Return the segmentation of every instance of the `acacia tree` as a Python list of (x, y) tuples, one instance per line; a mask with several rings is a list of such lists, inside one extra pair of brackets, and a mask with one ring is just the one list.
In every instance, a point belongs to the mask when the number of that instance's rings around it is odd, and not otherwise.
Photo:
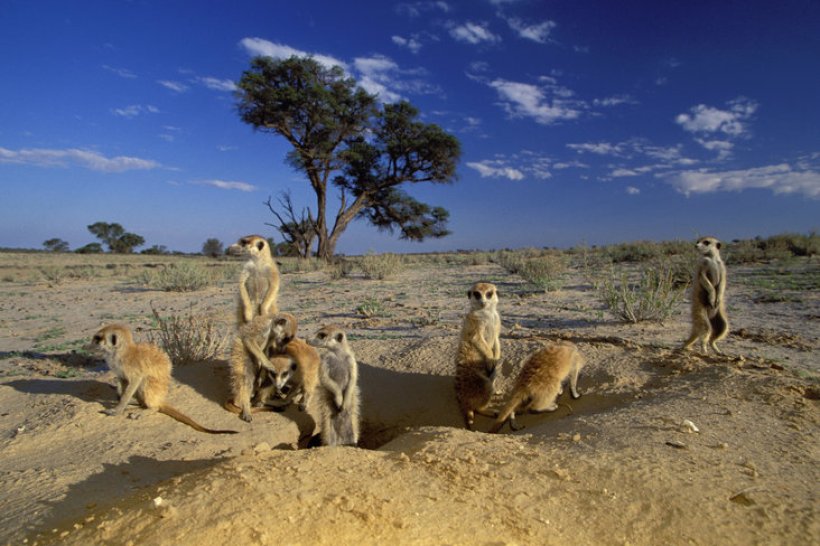
[(69, 243), (59, 238), (53, 238), (43, 242), (43, 245), (46, 250), (52, 252), (69, 252)]
[[(277, 134), (285, 138), (293, 148), (287, 155), (288, 163), (306, 176), (316, 196), (316, 213), (309, 212), (317, 240), (317, 256), (327, 259), (333, 256), (339, 237), (355, 218), (365, 218), (381, 230), (400, 231), (401, 238), (417, 241), (447, 235), (446, 223), (449, 215), (445, 209), (421, 203), (399, 188), (401, 184), (422, 182), (445, 183), (455, 180), (456, 165), (460, 155), (460, 145), (457, 139), (437, 126), (417, 121), (418, 110), (406, 102), (379, 107), (376, 98), (356, 85), (355, 80), (346, 77), (340, 67), (326, 68), (311, 58), (297, 57), (281, 60), (258, 56), (251, 61), (251, 68), (243, 73), (237, 90), (238, 108), (242, 120), (260, 131)], [(338, 190), (339, 206), (335, 218), (330, 221), (327, 214), (329, 181)]]
[(109, 247), (109, 251), (113, 253), (132, 253), (135, 248), (144, 244), (146, 240), (141, 236), (128, 232), (118, 223), (97, 222), (86, 227), (87, 229)]

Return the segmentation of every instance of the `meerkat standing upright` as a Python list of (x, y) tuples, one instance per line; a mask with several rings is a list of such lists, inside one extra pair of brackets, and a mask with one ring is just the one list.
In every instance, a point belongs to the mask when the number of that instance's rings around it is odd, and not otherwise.
[(110, 415), (121, 415), (134, 396), (140, 404), (147, 409), (163, 413), (199, 431), (214, 434), (236, 434), (234, 430), (214, 430), (203, 427), (187, 416), (165, 402), (171, 379), (172, 364), (168, 355), (157, 346), (147, 343), (134, 343), (130, 328), (119, 324), (102, 327), (93, 337), (89, 348), (93, 351), (102, 353), (109, 367), (117, 376), (117, 390), (120, 400), (115, 407), (105, 411)]
[(707, 343), (718, 354), (722, 354), (715, 343), (728, 335), (729, 327), (725, 304), (725, 294), (727, 279), (725, 266), (720, 255), (721, 242), (713, 237), (701, 237), (695, 245), (701, 256), (693, 276), (693, 284), (691, 300), (691, 313), (692, 325), (691, 334), (683, 346), (683, 350), (690, 350), (693, 344), (700, 338), (703, 353), (707, 353)]
[(248, 322), (240, 325), (233, 343), (231, 355), (231, 383), (232, 399), (226, 402), (225, 408), (235, 413), (239, 413), (241, 419), (247, 422), (252, 421), (252, 399), (260, 387), (264, 370), (273, 368), (266, 352), (268, 347), (272, 344), (279, 349), (284, 350), (284, 346), (295, 337), (297, 325), (296, 318), (287, 313), (279, 313), (275, 315), (258, 315)]
[(481, 282), (473, 285), (469, 291), (470, 309), (463, 320), (459, 343), (456, 355), (456, 370), (455, 385), (456, 397), (467, 428), (472, 430), (476, 413), (487, 416), (495, 417), (486, 411), (494, 391), (494, 382), (496, 374), (496, 367), (501, 357), (500, 346), (500, 319), (497, 309), (498, 298), (496, 285)]
[(250, 322), (255, 316), (276, 314), (278, 310), (276, 302), (279, 290), (280, 280), (278, 268), (272, 256), (270, 246), (267, 240), (258, 235), (249, 235), (241, 238), (227, 249), (230, 254), (248, 256), (249, 260), (245, 264), (240, 275), (240, 296), (237, 313), (238, 325)]
[(358, 368), (356, 358), (348, 343), (345, 332), (334, 326), (327, 326), (320, 329), (308, 342), (311, 346), (328, 349), (322, 357), (322, 364), (320, 374), (320, 384), (323, 388), (321, 437), (324, 445), (357, 445), (359, 437), (359, 409), (360, 402), (358, 382)]
[(489, 433), (497, 433), (508, 420), (512, 430), (520, 430), (515, 421), (516, 412), (551, 412), (558, 408), (556, 398), (563, 392), (562, 383), (569, 375), (571, 395), (575, 399), (580, 397), (577, 388), (578, 375), (585, 362), (575, 345), (569, 342), (561, 342), (539, 349), (527, 358), (517, 378), (508, 402), (497, 418)]

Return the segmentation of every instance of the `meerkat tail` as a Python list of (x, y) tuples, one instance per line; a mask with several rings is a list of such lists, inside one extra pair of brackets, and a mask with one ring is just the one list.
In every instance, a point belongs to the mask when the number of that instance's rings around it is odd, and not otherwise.
[(182, 423), (187, 425), (199, 432), (211, 434), (236, 434), (239, 432), (232, 430), (213, 430), (202, 426), (189, 417), (170, 405), (163, 405), (158, 408), (159, 412), (169, 416)]
[(498, 433), (508, 421), (510, 421), (516, 411), (526, 400), (526, 395), (523, 393), (514, 393), (507, 404), (498, 415), (494, 424), (488, 432), (491, 433)]

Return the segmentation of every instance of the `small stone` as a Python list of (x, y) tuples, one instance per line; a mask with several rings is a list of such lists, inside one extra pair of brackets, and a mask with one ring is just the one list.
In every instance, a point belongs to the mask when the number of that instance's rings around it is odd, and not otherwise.
[(687, 447), (688, 446), (684, 443), (676, 440), (666, 441), (667, 446), (668, 445), (674, 447), (678, 449), (686, 449)]
[(254, 452), (259, 453), (269, 451), (271, 450), (271, 447), (269, 443), (265, 442), (260, 442), (262, 443), (257, 444), (253, 447), (254, 451)]
[(581, 438), (581, 434), (579, 433), (575, 433), (572, 437), (572, 441), (575, 442), (580, 442)]

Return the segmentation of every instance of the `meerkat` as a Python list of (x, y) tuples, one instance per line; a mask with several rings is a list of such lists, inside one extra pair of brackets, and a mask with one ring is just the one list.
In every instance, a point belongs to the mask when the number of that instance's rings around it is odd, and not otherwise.
[[(275, 354), (283, 351), (286, 344), (295, 337), (297, 325), (296, 317), (288, 313), (279, 313), (274, 315), (258, 315), (248, 322), (239, 326), (231, 351), (231, 383), (232, 399), (227, 401), (224, 407), (234, 413), (238, 413), (245, 422), (252, 422), (252, 413), (268, 410), (259, 403), (257, 395), (265, 375), (264, 370), (273, 368), (266, 353), (271, 344), (276, 348)], [(252, 399), (256, 400), (256, 407), (252, 407)]]
[(470, 309), (463, 320), (459, 343), (456, 355), (456, 370), (455, 385), (456, 397), (467, 428), (472, 430), (476, 413), (487, 416), (494, 417), (487, 409), (494, 391), (494, 386), (497, 365), (501, 357), (500, 342), (500, 317), (497, 310), (498, 296), (496, 285), (481, 282), (473, 285), (469, 291)]
[(327, 326), (320, 329), (308, 342), (312, 346), (325, 349), (320, 372), (320, 383), (323, 392), (321, 410), (322, 414), (321, 435), (323, 444), (328, 446), (339, 445), (357, 445), (359, 437), (359, 412), (360, 400), (358, 383), (358, 368), (355, 356), (348, 343), (346, 333), (336, 326)]
[(319, 382), (319, 372), (321, 364), (321, 359), (318, 351), (299, 338), (294, 338), (285, 345), (283, 352), (277, 352), (276, 345), (269, 345), (267, 349), (269, 366), (265, 366), (264, 372), (266, 376), (262, 380), (257, 396), (259, 403), (263, 404), (269, 401), (284, 400), (297, 402), (297, 406), (300, 411), (306, 411)]
[(250, 322), (255, 316), (276, 314), (278, 310), (277, 305), (277, 299), (280, 282), (278, 267), (272, 256), (268, 241), (259, 235), (249, 235), (241, 238), (228, 248), (228, 253), (235, 255), (244, 255), (249, 257), (240, 274), (239, 291), (239, 299), (237, 311), (238, 325)]
[(171, 380), (172, 363), (167, 354), (155, 345), (147, 343), (135, 343), (130, 329), (126, 325), (116, 324), (103, 327), (94, 334), (89, 349), (102, 354), (111, 370), (117, 375), (117, 391), (119, 398), (118, 404), (113, 408), (106, 410), (107, 415), (120, 416), (135, 395), (138, 403), (147, 409), (165, 414), (201, 432), (213, 434), (236, 434), (234, 430), (214, 430), (203, 427), (187, 416), (165, 402)]
[(715, 343), (726, 337), (729, 330), (729, 326), (725, 303), (725, 294), (727, 279), (725, 265), (720, 256), (721, 241), (713, 237), (701, 237), (696, 244), (696, 248), (701, 255), (696, 269), (693, 276), (693, 284), (691, 300), (691, 315), (692, 325), (691, 334), (683, 346), (683, 350), (690, 350), (693, 344), (700, 338), (703, 353), (707, 353), (707, 344), (718, 354), (722, 354)]
[(569, 342), (562, 342), (542, 348), (530, 355), (523, 365), (512, 390), (508, 402), (498, 416), (489, 433), (497, 433), (508, 420), (512, 431), (520, 430), (515, 421), (516, 412), (529, 411), (535, 413), (555, 411), (558, 407), (556, 400), (563, 391), (562, 383), (569, 377), (570, 390), (573, 400), (581, 397), (577, 390), (578, 373), (585, 363), (576, 346)]

